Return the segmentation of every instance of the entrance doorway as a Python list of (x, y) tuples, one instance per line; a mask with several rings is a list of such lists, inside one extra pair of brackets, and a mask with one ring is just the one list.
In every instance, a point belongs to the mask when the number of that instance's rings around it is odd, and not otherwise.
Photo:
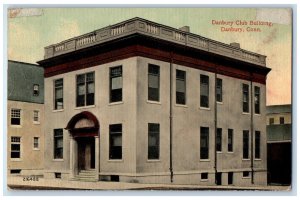
[(76, 137), (78, 148), (78, 169), (79, 171), (84, 170), (95, 169), (95, 141), (94, 137), (78, 137), (77, 139)]

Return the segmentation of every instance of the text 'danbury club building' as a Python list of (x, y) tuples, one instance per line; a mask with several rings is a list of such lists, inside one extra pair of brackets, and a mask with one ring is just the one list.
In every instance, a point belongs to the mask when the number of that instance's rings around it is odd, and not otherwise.
[(270, 69), (266, 67), (266, 56), (241, 49), (237, 42), (229, 45), (190, 33), (188, 26), (177, 29), (139, 18), (135, 18), (45, 47), (45, 59), (38, 62), (44, 69), (45, 83), (45, 140), (44, 177), (55, 179), (133, 182), (138, 183), (164, 183), (210, 185), (229, 185), (246, 186), (267, 184), (266, 133), (266, 78)]

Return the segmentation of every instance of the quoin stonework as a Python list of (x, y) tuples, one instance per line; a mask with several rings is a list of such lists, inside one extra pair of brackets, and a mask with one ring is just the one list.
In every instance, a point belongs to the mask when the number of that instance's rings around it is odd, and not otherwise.
[(129, 20), (45, 47), (45, 58), (37, 63), (44, 68), (45, 99), (44, 148), (44, 164), (43, 175), (45, 179), (60, 179), (90, 181), (112, 181), (142, 183), (157, 183), (246, 186), (267, 184), (266, 87), (266, 78), (270, 69), (266, 67), (266, 56), (241, 49), (239, 43), (226, 44), (191, 33), (188, 26), (177, 29), (139, 18), (134, 18)]

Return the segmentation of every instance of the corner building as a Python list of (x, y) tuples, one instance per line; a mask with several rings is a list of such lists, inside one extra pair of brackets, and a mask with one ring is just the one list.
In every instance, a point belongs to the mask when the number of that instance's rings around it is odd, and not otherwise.
[(139, 18), (134, 18), (60, 43), (45, 47), (45, 58), (38, 63), (45, 68), (45, 114), (47, 122), (45, 126), (45, 178), (59, 178), (73, 180), (113, 181), (147, 183), (164, 183), (210, 185), (227, 185), (246, 186), (267, 184), (266, 153), (266, 119), (265, 115), (266, 95), (266, 77), (270, 69), (266, 67), (265, 56), (241, 49), (237, 43), (225, 44), (190, 33), (188, 27), (177, 29)]

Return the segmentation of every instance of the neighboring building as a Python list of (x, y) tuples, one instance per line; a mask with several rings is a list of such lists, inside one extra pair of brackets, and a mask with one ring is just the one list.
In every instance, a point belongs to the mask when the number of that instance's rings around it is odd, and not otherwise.
[(45, 178), (59, 178), (73, 180), (98, 180), (149, 183), (163, 183), (213, 185), (235, 185), (246, 186), (267, 184), (266, 125), (265, 109), (266, 101), (266, 77), (270, 69), (266, 67), (265, 56), (241, 49), (236, 42), (229, 45), (215, 41), (190, 33), (188, 28), (176, 29), (139, 18), (135, 18), (74, 38), (46, 47), (44, 60), (38, 62), (45, 70), (45, 114), (47, 121), (45, 125)]
[(291, 168), (292, 148), (291, 144), (292, 134), (291, 112), (292, 110), (291, 105), (275, 105), (271, 106), (267, 106), (267, 133), (268, 139), (267, 143), (268, 143), (267, 147), (268, 155), (268, 184), (280, 184), (291, 185), (291, 177), (292, 173)]
[(8, 175), (43, 175), (44, 153), (44, 132), (43, 128), (44, 122), (44, 82), (43, 75), (44, 69), (36, 65), (32, 64), (8, 60), (8, 90), (7, 97), (8, 95), (7, 108), (7, 155)]

